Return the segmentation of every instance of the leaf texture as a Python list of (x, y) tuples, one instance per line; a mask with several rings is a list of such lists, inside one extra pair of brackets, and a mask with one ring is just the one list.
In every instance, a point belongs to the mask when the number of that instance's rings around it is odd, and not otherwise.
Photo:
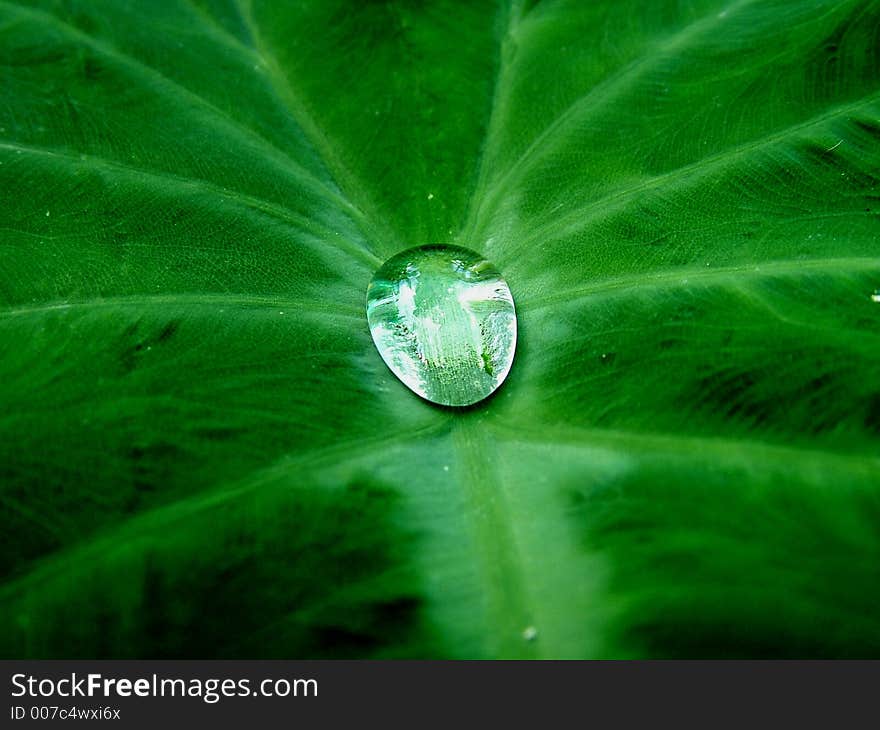
[[(275, 2), (267, 0), (0, 0), (0, 542), (0, 654), (10, 657), (845, 657), (880, 656), (880, 304), (880, 51), (880, 4), (874, 0), (727, 0)], [(367, 283), (382, 261), (405, 248), (436, 241), (461, 244), (487, 255), (510, 283), (519, 313), (520, 342), (512, 374), (493, 399), (466, 410), (436, 408), (416, 398), (389, 373), (371, 343), (362, 308)]]

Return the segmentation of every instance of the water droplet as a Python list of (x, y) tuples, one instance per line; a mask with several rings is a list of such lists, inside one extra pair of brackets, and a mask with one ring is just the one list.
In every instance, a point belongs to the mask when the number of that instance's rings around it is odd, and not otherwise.
[(876, 302), (880, 302), (880, 289), (877, 289), (871, 296), (872, 301)]
[(373, 340), (382, 358), (398, 378), (418, 395), (434, 403), (453, 406), (471, 405), (487, 397), (501, 385), (511, 368), (516, 344), (517, 326), (513, 300), (508, 286), (495, 267), (474, 251), (453, 245), (428, 245), (407, 250), (388, 259), (374, 275), (367, 292), (367, 317)]
[(528, 641), (532, 641), (536, 639), (538, 634), (537, 629), (533, 626), (528, 626), (523, 630), (522, 635), (524, 640)]

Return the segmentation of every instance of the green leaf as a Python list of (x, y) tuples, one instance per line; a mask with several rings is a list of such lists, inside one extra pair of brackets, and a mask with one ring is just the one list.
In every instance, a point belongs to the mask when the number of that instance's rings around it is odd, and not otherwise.
[[(880, 328), (880, 85), (880, 4), (875, 0), (718, 0), (279, 2), (252, 0), (0, 0), (0, 572), (0, 655), (15, 657), (393, 657), (880, 656)], [(489, 257), (511, 286), (518, 307), (520, 341), (511, 377), (491, 400), (466, 410), (436, 408), (411, 394), (386, 368), (372, 344), (364, 316), (365, 287), (381, 262), (404, 248), (437, 241), (465, 245)]]

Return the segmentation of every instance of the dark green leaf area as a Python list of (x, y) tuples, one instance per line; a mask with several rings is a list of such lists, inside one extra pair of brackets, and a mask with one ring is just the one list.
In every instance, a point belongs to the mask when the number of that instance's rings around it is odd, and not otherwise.
[(648, 654), (655, 657), (760, 658), (873, 657), (880, 651), (880, 627), (875, 609), (880, 581), (880, 542), (877, 531), (880, 509), (874, 479), (853, 469), (853, 462), (841, 461), (837, 483), (825, 485), (805, 468), (794, 478), (783, 466), (755, 474), (753, 469), (716, 462), (697, 471), (681, 464), (670, 469), (655, 462), (638, 474), (594, 487), (569, 489), (571, 514), (587, 550), (603, 553), (617, 568), (611, 585), (625, 628), (618, 640), (636, 655)]
[(407, 552), (417, 543), (414, 535), (399, 524), (398, 496), (386, 486), (364, 476), (332, 488), (309, 487), (288, 478), (269, 477), (256, 488), (246, 488), (183, 503), (112, 530), (85, 549), (73, 551), (43, 578), (46, 593), (20, 596), (7, 605), (3, 622), (17, 628), (13, 645), (8, 634), (2, 646), (3, 655), (94, 657), (138, 656), (144, 658), (179, 657), (306, 656), (325, 657), (404, 656), (432, 651), (421, 611), (422, 598), (417, 577), (408, 566)]

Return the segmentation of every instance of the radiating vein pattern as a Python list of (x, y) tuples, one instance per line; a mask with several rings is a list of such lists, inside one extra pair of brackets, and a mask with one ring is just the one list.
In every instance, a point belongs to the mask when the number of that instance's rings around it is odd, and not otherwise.
[[(448, 0), (365, 3), (348, 0), (0, 0), (0, 554), (0, 655), (19, 657), (880, 657), (880, 189), (880, 0)], [(497, 266), (517, 304), (517, 364), (493, 398), (457, 412), (429, 405), (395, 382), (375, 350), (364, 314), (364, 291), (381, 264), (412, 245), (466, 245)], [(470, 300), (451, 318), (467, 332), (454, 354), (492, 380), (510, 361), (493, 359), (491, 335)], [(450, 329), (410, 342), (409, 361), (440, 360)]]

